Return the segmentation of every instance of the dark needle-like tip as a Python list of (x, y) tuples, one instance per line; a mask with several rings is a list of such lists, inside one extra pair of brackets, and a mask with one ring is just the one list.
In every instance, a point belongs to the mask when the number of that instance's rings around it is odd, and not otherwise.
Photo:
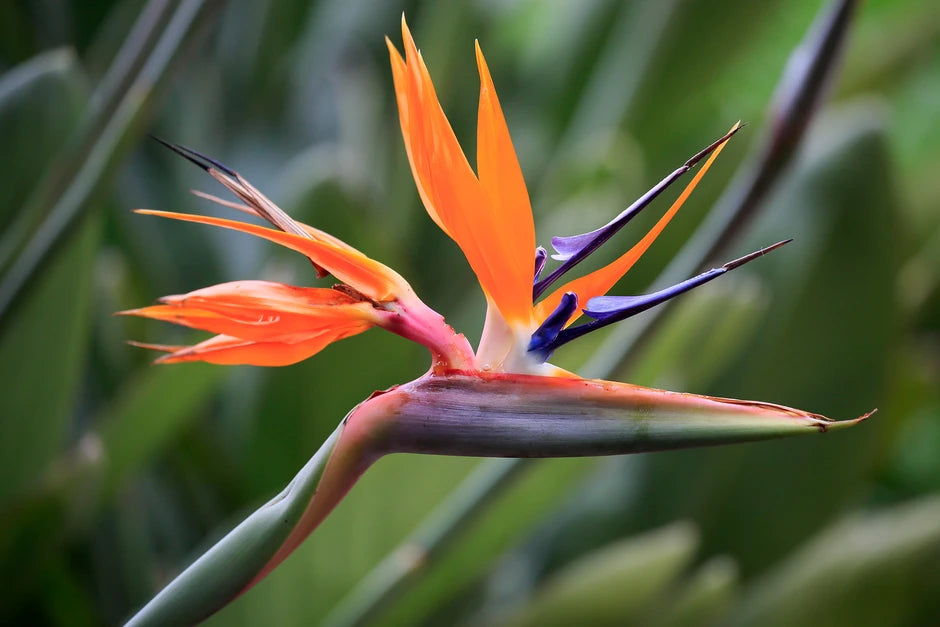
[(148, 136), (196, 165), (206, 171), (213, 167), (232, 177), (238, 176), (235, 171), (221, 163), (196, 151), (181, 145), (168, 142), (152, 134)]
[(715, 151), (741, 129), (743, 125), (738, 123), (722, 136), (700, 151), (643, 195), (604, 226), (589, 232), (577, 235), (551, 238), (552, 244), (557, 254), (552, 256), (563, 263), (543, 278), (537, 279), (533, 287), (533, 302), (539, 298), (553, 282), (605, 243), (629, 221), (652, 202), (656, 197), (692, 168), (700, 161)]
[(738, 123), (738, 124), (721, 137), (692, 157), (684, 165), (684, 167), (689, 168), (693, 167), (700, 161), (706, 157), (723, 143), (729, 139), (747, 125), (743, 123)]
[(780, 247), (793, 241), (793, 239), (791, 238), (776, 243), (729, 262), (723, 265), (722, 268), (726, 270), (731, 270), (741, 266)]

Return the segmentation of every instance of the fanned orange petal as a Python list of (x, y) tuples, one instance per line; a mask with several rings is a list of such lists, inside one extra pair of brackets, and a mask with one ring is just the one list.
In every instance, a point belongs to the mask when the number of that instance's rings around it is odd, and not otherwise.
[(346, 293), (335, 289), (300, 287), (274, 282), (259, 280), (243, 280), (214, 285), (184, 294), (161, 297), (160, 302), (167, 304), (195, 305), (214, 310), (227, 309), (231, 307), (265, 307), (276, 310), (302, 314), (308, 314), (312, 308), (323, 306), (345, 305), (360, 302)]
[(312, 356), (334, 341), (362, 332), (369, 325), (359, 326), (350, 324), (314, 335), (299, 336), (291, 341), (269, 342), (255, 342), (223, 335), (218, 335), (196, 345), (179, 350), (158, 359), (158, 363), (175, 363), (199, 361), (220, 365), (284, 366), (296, 363)]
[[(668, 210), (640, 241), (620, 257), (608, 265), (580, 278), (572, 280), (553, 291), (550, 295), (536, 305), (536, 319), (543, 320), (557, 307), (566, 291), (577, 293), (578, 301), (582, 307), (592, 298), (606, 294), (646, 251), (673, 218), (703, 177), (726, 144), (728, 140), (724, 141), (714, 151)], [(566, 326), (572, 324), (580, 315), (580, 310), (568, 322)], [(741, 123), (736, 123), (731, 130), (737, 128)]]
[(261, 281), (243, 281), (218, 285), (184, 295), (166, 297), (161, 299), (165, 304), (127, 311), (120, 313), (167, 321), (215, 333), (253, 341), (280, 341), (302, 334), (310, 335), (334, 328), (362, 323), (368, 326), (375, 322), (374, 309), (370, 303), (358, 301), (336, 290), (320, 288), (302, 288)]
[[(534, 228), (530, 239), (526, 233), (513, 233), (511, 229), (521, 220), (513, 215), (503, 215), (490, 190), (509, 186), (490, 176), (487, 190), (479, 181), (470, 166), (439, 103), (428, 71), (403, 18), (402, 25), (405, 59), (388, 43), (404, 142), (419, 194), (430, 216), (462, 249), (486, 294), (507, 320), (529, 319), (532, 312), (528, 286), (523, 286), (517, 260), (524, 252), (528, 258), (534, 249)], [(515, 154), (502, 154), (507, 144), (512, 151), (507, 133), (500, 137), (497, 122), (505, 126), (494, 92), (481, 103), (486, 107), (487, 147), (486, 167), (515, 160)], [(518, 201), (518, 190), (513, 190), (513, 196), (502, 201), (508, 204)], [(528, 268), (526, 283), (531, 284), (531, 268)], [(520, 238), (533, 241), (528, 245)], [(492, 93), (491, 82), (486, 89)], [(513, 206), (513, 212), (523, 211)]]
[(314, 263), (325, 268), (338, 279), (374, 301), (389, 301), (411, 290), (407, 282), (394, 271), (334, 237), (311, 227), (304, 225), (310, 234), (309, 238), (247, 223), (214, 217), (141, 209), (138, 213), (212, 225), (254, 235), (282, 245), (305, 255)]

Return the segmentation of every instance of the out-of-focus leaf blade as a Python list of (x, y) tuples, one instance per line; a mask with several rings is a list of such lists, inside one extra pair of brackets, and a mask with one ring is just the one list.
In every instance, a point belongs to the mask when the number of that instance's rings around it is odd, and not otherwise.
[(673, 581), (692, 558), (697, 544), (697, 536), (692, 525), (680, 523), (607, 546), (585, 555), (556, 574), (537, 591), (530, 603), (497, 622), (507, 626), (562, 626), (579, 624), (601, 626), (607, 625), (618, 626), (628, 624), (651, 599)]
[(936, 595), (936, 582), (940, 580), (940, 497), (935, 495), (873, 514), (855, 515), (838, 522), (815, 536), (776, 568), (756, 582), (725, 625), (737, 627), (760, 625), (768, 627), (850, 625), (890, 625), (899, 627), (935, 624), (940, 617), (940, 601)]
[(658, 601), (644, 613), (644, 620), (639, 622), (646, 627), (697, 627), (710, 624), (728, 611), (735, 597), (738, 588), (737, 569), (733, 561), (725, 557), (718, 557), (706, 562), (675, 589), (666, 590)]
[[(70, 538), (83, 535), (98, 518), (103, 508), (110, 504), (117, 491), (181, 430), (226, 373), (226, 369), (205, 365), (179, 369), (156, 367), (148, 370), (124, 390), (124, 395), (97, 421), (98, 429), (82, 436), (73, 448), (48, 465), (40, 477), (36, 477), (31, 493), (18, 495), (13, 505), (0, 510), (0, 572), (19, 571), (16, 581), (7, 582), (9, 591), (26, 590), (38, 583), (37, 579), (51, 558)], [(27, 566), (16, 565), (25, 559)]]
[(21, 210), (33, 186), (53, 156), (58, 152), (78, 123), (87, 103), (88, 89), (74, 52), (68, 49), (56, 49), (36, 56), (5, 73), (0, 80), (0, 137), (4, 138), (5, 149), (0, 154), (0, 168), (3, 183), (0, 187), (0, 230), (6, 227), (17, 212)]
[(47, 270), (32, 283), (24, 299), (14, 311), (0, 333), (0, 380), (7, 382), (1, 403), (3, 419), (0, 423), (0, 457), (4, 479), (0, 484), (0, 504), (21, 492), (29, 483), (37, 481), (49, 462), (59, 454), (64, 444), (74, 400), (75, 389), (84, 361), (90, 322), (93, 268), (100, 227), (100, 217), (92, 215), (77, 227), (51, 261)]
[(18, 227), (13, 234), (5, 233), (0, 242), (0, 260), (9, 265), (0, 281), (0, 324), (22, 291), (69, 228), (88, 206), (91, 198), (114, 168), (129, 145), (129, 138), (139, 130), (139, 124), (148, 112), (154, 98), (165, 84), (170, 69), (200, 25), (218, 4), (218, 0), (185, 0), (171, 18), (133, 82), (126, 89), (113, 94), (117, 102), (104, 104), (103, 110), (113, 112), (93, 135), (77, 143), (76, 154), (70, 155), (66, 168), (54, 176), (56, 186), (52, 193), (40, 188), (34, 211), (43, 219), (35, 229), (29, 223), (29, 215), (22, 218), (23, 227)]
[(153, 367), (128, 384), (122, 396), (101, 420), (101, 429), (95, 437), (100, 440), (104, 472), (102, 489), (105, 494), (109, 494), (135, 473), (184, 428), (195, 409), (204, 404), (228, 373), (226, 369), (206, 364), (191, 364), (181, 368)]
[[(531, 529), (533, 524), (556, 506), (559, 495), (574, 485), (595, 462), (589, 458), (545, 460), (537, 465), (530, 464), (523, 476), (497, 497), (464, 537), (444, 554), (444, 559), (430, 561), (423, 569), (420, 583), (382, 616), (378, 624), (419, 624), (432, 618), (459, 594), (480, 578), (493, 560)], [(344, 625), (349, 623), (338, 621), (333, 625)]]

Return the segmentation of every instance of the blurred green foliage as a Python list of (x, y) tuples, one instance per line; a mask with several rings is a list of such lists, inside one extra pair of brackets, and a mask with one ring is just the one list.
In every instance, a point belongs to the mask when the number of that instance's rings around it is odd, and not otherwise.
[[(423, 215), (401, 143), (383, 35), (397, 42), (400, 13), (405, 10), (452, 123), (472, 158), (478, 87), (471, 45), (478, 37), (488, 58), (532, 194), (540, 240), (602, 222), (740, 118), (752, 124), (729, 147), (672, 226), (616, 291), (641, 291), (692, 233), (747, 155), (785, 61), (823, 3), (817, 0), (492, 1), (382, 3), (344, 0), (188, 2), (14, 0), (0, 5), (0, 272), (10, 280), (37, 235), (68, 216), (0, 317), (0, 623), (90, 625), (119, 623), (227, 529), (284, 486), (352, 406), (373, 391), (419, 376), (427, 366), (424, 350), (376, 331), (343, 341), (307, 362), (283, 369), (149, 366), (151, 355), (123, 344), (125, 339), (170, 343), (193, 341), (190, 331), (110, 314), (224, 280), (260, 278), (307, 284), (314, 278), (303, 258), (242, 236), (132, 215), (135, 206), (206, 213), (217, 210), (187, 193), (191, 187), (218, 193), (210, 180), (143, 137), (149, 132), (192, 146), (237, 168), (295, 217), (328, 230), (399, 270), (423, 297), (473, 340), (480, 336), (484, 301), (459, 250)], [(931, 625), (940, 623), (940, 187), (940, 9), (933, 0), (871, 0), (860, 7), (841, 76), (796, 158), (739, 250), (794, 236), (795, 244), (684, 300), (622, 375), (639, 384), (779, 402), (846, 419), (878, 406), (877, 416), (854, 430), (825, 437), (612, 459), (544, 461), (509, 485), (422, 577), (376, 616), (377, 624), (538, 624), (580, 615), (586, 624), (691, 625)], [(315, 624), (473, 470), (476, 460), (398, 456), (380, 461), (303, 547), (267, 579), (211, 620), (210, 624)], [(558, 365), (578, 369), (604, 337), (559, 352)], [(656, 218), (655, 208), (610, 245), (614, 255)]]

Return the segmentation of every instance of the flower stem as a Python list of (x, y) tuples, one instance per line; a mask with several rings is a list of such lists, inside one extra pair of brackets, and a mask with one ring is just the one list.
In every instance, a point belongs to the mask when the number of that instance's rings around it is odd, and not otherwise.
[(458, 334), (445, 320), (442, 315), (433, 310), (415, 296), (411, 298), (406, 297), (387, 304), (387, 308), (378, 312), (381, 326), (394, 333), (425, 346), (432, 353), (432, 362), (431, 373), (436, 374), (443, 374), (449, 371), (466, 371), (474, 368), (474, 354), (471, 346), (463, 334)]
[[(276, 524), (283, 521), (289, 523), (302, 517), (321, 483), (327, 464), (337, 444), (342, 427), (341, 425), (325, 442), (283, 491), (237, 526), (172, 581), (126, 623), (127, 627), (142, 627), (151, 625), (194, 624), (211, 615), (253, 584), (257, 575), (271, 560), (271, 555), (283, 544), (294, 527), (294, 524)], [(277, 533), (268, 533), (273, 528)]]

